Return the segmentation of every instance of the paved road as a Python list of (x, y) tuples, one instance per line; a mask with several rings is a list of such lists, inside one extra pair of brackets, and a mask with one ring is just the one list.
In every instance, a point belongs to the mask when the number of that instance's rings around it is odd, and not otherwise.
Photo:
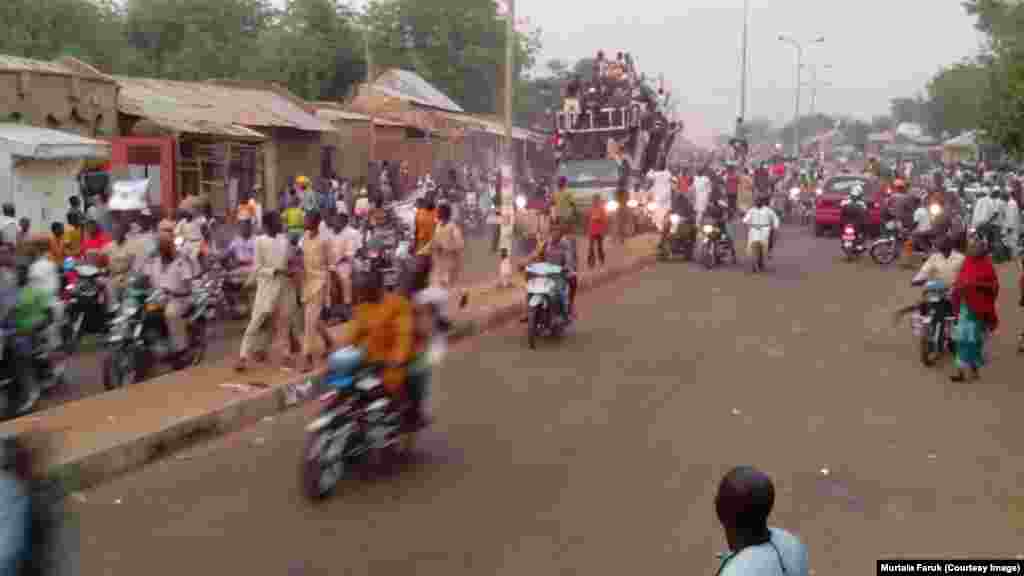
[(787, 229), (770, 273), (756, 278), (739, 269), (708, 272), (688, 264), (665, 264), (580, 298), (582, 319), (563, 342), (526, 350), (523, 327), (512, 325), (459, 345), (435, 384), (436, 426), (424, 434), (418, 457), (398, 475), (350, 485), (318, 508), (304, 502), (297, 489), (297, 469), (309, 407), (202, 446), (85, 494), (86, 502), (75, 504), (82, 517), (84, 574), (243, 573), (257, 575), (308, 574), (601, 574), (711, 572), (724, 542), (711, 505), (718, 478), (733, 465), (750, 462), (772, 473), (778, 489), (774, 523), (796, 531), (807, 541), (815, 574), (872, 574), (876, 557), (1009, 556), (1024, 553), (1024, 427), (1017, 408), (1024, 400), (1014, 347), (1013, 289), (1003, 299), (1006, 320), (981, 383), (951, 384), (947, 369), (925, 369), (917, 362), (906, 326), (892, 327), (889, 311), (917, 296), (906, 287), (907, 272), (838, 262), (835, 241), (816, 242), (798, 230)]

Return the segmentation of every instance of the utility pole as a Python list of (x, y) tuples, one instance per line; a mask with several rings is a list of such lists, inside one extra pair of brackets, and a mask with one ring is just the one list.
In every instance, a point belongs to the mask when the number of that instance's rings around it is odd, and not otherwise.
[(748, 46), (749, 0), (744, 0), (743, 15), (743, 26), (741, 46), (740, 94), (740, 103), (739, 112), (736, 125), (736, 138), (744, 138), (743, 124), (746, 116), (747, 98)]
[(375, 147), (376, 141), (374, 108), (372, 101), (372, 89), (375, 79), (375, 75), (373, 57), (371, 46), (370, 35), (371, 35), (368, 20), (364, 31), (364, 40), (365, 58), (367, 63), (366, 88), (366, 95), (370, 113), (369, 138), (369, 148), (368, 161), (371, 162), (375, 161)]
[[(511, 173), (514, 165), (513, 110), (514, 70), (514, 49), (516, 41), (515, 34), (515, 0), (505, 0), (506, 6), (506, 36), (504, 109), (505, 135), (505, 148), (503, 157), (509, 168), (511, 177), (509, 184), (510, 190), (506, 191), (502, 188), (502, 195), (509, 194), (513, 201), (514, 207), (515, 175)], [(497, 198), (496, 204), (501, 207), (501, 198)]]
[[(795, 105), (793, 125), (794, 137), (794, 154), (798, 159), (800, 155), (800, 131), (799, 127), (800, 111), (800, 94), (802, 81), (801, 76), (803, 64), (803, 52), (805, 45), (793, 38), (785, 35), (779, 35), (778, 40), (789, 44), (795, 48), (797, 53), (796, 74), (795, 99)], [(808, 44), (819, 44), (825, 42), (824, 37), (820, 36)]]

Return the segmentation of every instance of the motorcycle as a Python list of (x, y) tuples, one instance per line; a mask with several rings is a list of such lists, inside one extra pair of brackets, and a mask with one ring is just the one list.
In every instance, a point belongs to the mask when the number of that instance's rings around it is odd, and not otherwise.
[(328, 366), (322, 385), (327, 391), (320, 396), (318, 416), (306, 427), (307, 439), (300, 470), (300, 481), (303, 492), (308, 499), (318, 501), (328, 497), (354, 466), (369, 463), (383, 463), (390, 456), (397, 456), (411, 450), (416, 434), (414, 407), (408, 403), (394, 400), (385, 392), (380, 374), (380, 367), (366, 363), (363, 352), (357, 348), (347, 347), (332, 353), (328, 359)]
[(568, 304), (567, 297), (563, 292), (563, 285), (567, 281), (564, 277), (562, 267), (542, 262), (532, 264), (526, 267), (527, 281), (527, 336), (530, 349), (535, 349), (537, 336), (548, 334), (557, 338), (562, 334), (571, 321), (567, 308)]
[(858, 233), (853, 225), (848, 224), (844, 225), (841, 237), (841, 247), (845, 256), (848, 261), (853, 261), (868, 249), (862, 236)]
[[(145, 279), (133, 279), (111, 324), (107, 343), (110, 351), (103, 361), (103, 375), (104, 387), (109, 390), (145, 380), (154, 364), (172, 360), (168, 329), (164, 315), (166, 296), (162, 290), (152, 290)], [(217, 318), (208, 285), (201, 280), (194, 283), (191, 302), (185, 312), (188, 327), (186, 356), (190, 366), (198, 366), (204, 357), (207, 345), (207, 323)]]
[(83, 334), (105, 334), (110, 317), (106, 300), (106, 293), (101, 280), (105, 275), (103, 270), (91, 265), (78, 263), (69, 257), (64, 263), (64, 274), (65, 284), (61, 296), (65, 309), (64, 322), (61, 328), (61, 335), (67, 354), (73, 353), (81, 341)]
[(686, 260), (692, 259), (696, 238), (696, 229), (691, 222), (683, 222), (683, 218), (678, 213), (671, 213), (669, 217), (669, 229), (658, 244), (656, 257), (660, 261), (666, 261), (675, 256), (681, 256)]
[(729, 234), (716, 223), (706, 223), (702, 228), (703, 237), (700, 246), (700, 258), (706, 269), (712, 269), (729, 258), (732, 264), (737, 264), (737, 257), (733, 241)]
[(0, 401), (0, 414), (9, 419), (28, 413), (33, 409), (38, 401), (38, 397), (32, 398), (26, 396), (33, 387), (38, 386), (42, 392), (64, 385), (65, 379), (65, 360), (51, 349), (47, 333), (49, 326), (43, 326), (30, 335), (18, 335), (12, 330), (6, 329), (0, 330)]
[(944, 283), (932, 280), (925, 285), (924, 300), (917, 311), (911, 317), (911, 326), (914, 337), (918, 339), (921, 363), (927, 366), (931, 366), (946, 352), (952, 353), (954, 349), (954, 342), (952, 338), (953, 328), (957, 320), (957, 315), (953, 310), (948, 295), (948, 290)]

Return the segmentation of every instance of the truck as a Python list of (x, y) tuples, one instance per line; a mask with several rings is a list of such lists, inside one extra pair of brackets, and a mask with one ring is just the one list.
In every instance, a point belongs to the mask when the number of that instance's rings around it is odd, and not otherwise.
[[(557, 176), (566, 178), (579, 207), (585, 211), (597, 195), (616, 203), (609, 207), (614, 211), (634, 193), (630, 206), (638, 212), (644, 211), (635, 194), (639, 190), (645, 190), (644, 182), (649, 169), (665, 169), (668, 154), (676, 138), (682, 131), (681, 125), (668, 121), (660, 105), (660, 95), (642, 81), (634, 82), (631, 98), (623, 98), (623, 89), (612, 97), (607, 85), (610, 81), (605, 78), (564, 99), (562, 110), (554, 115), (554, 124)], [(620, 148), (626, 161), (622, 166), (610, 156), (615, 147)]]

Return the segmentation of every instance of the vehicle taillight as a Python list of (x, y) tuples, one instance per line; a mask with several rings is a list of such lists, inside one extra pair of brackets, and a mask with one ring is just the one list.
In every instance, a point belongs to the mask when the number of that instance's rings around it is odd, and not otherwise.
[(854, 234), (854, 229), (851, 227), (846, 227), (846, 228), (844, 231), (845, 234), (850, 235)]

